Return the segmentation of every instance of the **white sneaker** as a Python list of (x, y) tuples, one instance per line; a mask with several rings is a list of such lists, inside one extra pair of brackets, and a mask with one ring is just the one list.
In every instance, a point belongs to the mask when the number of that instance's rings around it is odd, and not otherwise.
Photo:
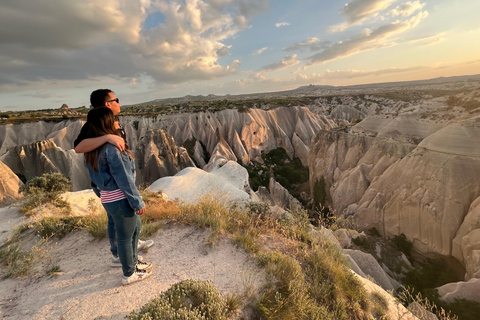
[[(117, 254), (116, 256), (112, 255), (111, 267), (122, 267), (122, 265), (120, 261), (119, 257)], [(139, 262), (143, 261), (143, 257), (139, 255), (138, 256), (137, 258)]]
[(152, 273), (150, 270), (146, 271), (147, 270), (140, 270), (136, 269), (134, 273), (131, 276), (127, 277), (123, 276), (122, 279), (122, 284), (125, 285), (131, 284), (136, 282), (141, 281), (149, 277)]
[(153, 240), (147, 240), (145, 241), (139, 240), (137, 249), (138, 251), (145, 250), (153, 246), (154, 242)]
[(137, 260), (136, 269), (138, 270), (142, 270), (142, 271), (151, 269), (153, 265), (151, 262), (144, 262), (139, 260), (138, 262)]

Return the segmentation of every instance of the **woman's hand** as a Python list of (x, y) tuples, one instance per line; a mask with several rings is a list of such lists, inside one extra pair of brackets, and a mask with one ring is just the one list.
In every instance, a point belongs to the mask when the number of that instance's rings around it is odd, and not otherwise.
[(121, 151), (125, 150), (125, 142), (123, 138), (117, 135), (109, 134), (107, 135), (105, 135), (107, 139), (107, 142), (115, 146)]
[(145, 213), (146, 209), (146, 206), (141, 209), (137, 211), (136, 212), (137, 215), (143, 215), (141, 214)]

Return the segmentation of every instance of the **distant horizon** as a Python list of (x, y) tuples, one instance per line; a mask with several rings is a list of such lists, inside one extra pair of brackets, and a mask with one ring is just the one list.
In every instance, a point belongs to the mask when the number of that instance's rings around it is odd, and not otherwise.
[[(187, 95), (170, 97), (162, 98), (156, 98), (151, 100), (145, 101), (122, 105), (121, 108), (133, 106), (146, 103), (151, 102), (158, 100), (181, 99), (189, 96), (196, 97), (206, 97), (211, 96), (220, 97), (231, 96), (252, 95), (261, 94), (278, 93), (287, 91), (293, 91), (303, 87), (316, 86), (322, 87), (341, 88), (355, 87), (366, 86), (385, 85), (392, 84), (406, 84), (410, 82), (414, 83), (417, 82), (425, 82), (443, 79), (452, 81), (456, 78), (480, 77), (480, 74), (464, 74), (466, 75), (461, 75), (445, 77), (439, 77), (415, 80), (396, 81), (382, 82), (370, 83), (366, 83), (351, 85), (340, 86), (330, 85), (325, 85), (309, 84), (296, 87), (292, 89), (281, 90), (273, 91), (257, 92), (234, 94), (213, 94), (215, 93), (192, 95)], [(91, 107), (88, 105), (78, 106), (76, 107), (70, 106), (69, 107), (67, 103), (62, 103), (59, 107), (55, 107), (39, 109), (11, 110), (0, 110), (1, 113), (20, 112), (36, 111), (53, 110), (59, 109), (65, 104), (71, 109), (75, 109), (84, 107), (89, 108)]]
[(308, 0), (299, 3), (286, 0), (238, 0), (224, 1), (212, 0), (110, 0), (105, 3), (75, 0), (68, 1), (53, 0), (46, 2), (33, 2), (26, 5), (21, 1), (0, 3), (0, 110), (16, 110), (53, 109), (64, 103), (75, 108), (89, 104), (89, 94), (97, 88), (109, 88), (115, 91), (122, 104), (129, 105), (143, 101), (190, 95), (233, 95), (283, 91), (311, 84), (341, 86), (410, 81), (480, 73), (480, 23), (478, 16), (480, 1), (420, 0), (351, 0), (347, 2)]

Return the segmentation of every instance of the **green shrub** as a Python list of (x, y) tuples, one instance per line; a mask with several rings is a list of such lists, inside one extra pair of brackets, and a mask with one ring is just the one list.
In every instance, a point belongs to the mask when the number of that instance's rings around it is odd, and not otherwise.
[(23, 209), (27, 211), (46, 203), (50, 203), (58, 207), (62, 207), (66, 208), (70, 206), (66, 201), (61, 199), (60, 195), (65, 192), (70, 191), (71, 187), (70, 181), (60, 173), (46, 173), (41, 176), (32, 178), (23, 185), (19, 190), (19, 191), (24, 193), (25, 197), (23, 204)]
[(278, 182), (289, 191), (294, 194), (298, 185), (308, 181), (309, 175), (308, 167), (303, 166), (299, 158), (290, 159), (285, 149), (280, 147), (270, 151), (270, 152), (261, 154), (265, 164), (258, 164), (246, 167), (249, 174), (249, 181), (251, 188), (255, 191), (257, 191), (259, 186), (264, 186), (268, 188), (270, 176), (270, 167), (273, 167), (273, 171), (276, 181)]
[(54, 236), (61, 239), (68, 234), (75, 230), (85, 229), (87, 227), (86, 218), (79, 216), (73, 217), (47, 217), (43, 218), (38, 222), (34, 225), (34, 229), (38, 232), (41, 237), (50, 237)]
[(403, 252), (407, 257), (410, 257), (411, 255), (410, 250), (412, 249), (413, 245), (412, 243), (407, 240), (405, 235), (404, 234), (400, 234), (400, 235), (395, 236), (392, 238), (392, 242), (395, 244), (399, 251)]
[(175, 320), (179, 319), (190, 320), (199, 319), (218, 320), (227, 319), (229, 315), (235, 311), (228, 307), (238, 307), (238, 303), (232, 303), (233, 300), (227, 301), (218, 291), (212, 283), (200, 280), (197, 281), (188, 279), (175, 284), (157, 298), (143, 306), (138, 313), (134, 311), (125, 318), (132, 320), (154, 320), (158, 319), (167, 320)]
[(270, 207), (268, 203), (262, 202), (251, 202), (248, 204), (248, 208), (249, 214), (258, 215), (262, 217), (263, 218), (269, 217), (271, 213)]

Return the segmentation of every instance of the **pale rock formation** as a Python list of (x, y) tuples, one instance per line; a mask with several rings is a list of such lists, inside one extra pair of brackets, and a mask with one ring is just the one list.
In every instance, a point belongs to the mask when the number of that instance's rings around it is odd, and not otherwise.
[(373, 278), (377, 284), (381, 286), (385, 290), (392, 290), (396, 289), (390, 280), (386, 273), (378, 263), (376, 259), (370, 254), (357, 250), (344, 249), (343, 252), (348, 255), (356, 262), (357, 266), (361, 269), (364, 274)]
[(185, 148), (177, 147), (173, 138), (163, 130), (148, 130), (139, 142), (135, 151), (135, 160), (137, 173), (136, 180), (136, 185), (141, 185), (145, 183), (150, 184), (162, 177), (174, 175), (186, 167), (195, 166)]
[[(330, 129), (335, 123), (323, 116), (315, 114), (305, 107), (288, 107), (269, 110), (251, 109), (247, 112), (241, 112), (231, 109), (213, 113), (203, 112), (191, 114), (167, 115), (161, 117), (141, 118), (130, 116), (121, 117), (120, 121), (127, 133), (128, 138), (142, 137), (148, 129), (163, 129), (174, 137), (177, 145), (182, 145), (187, 139), (194, 139), (205, 145), (207, 152), (213, 156), (222, 137), (235, 157), (245, 165), (253, 160), (261, 162), (260, 156), (262, 151), (269, 151), (278, 147), (284, 147), (290, 156), (302, 156), (305, 150), (298, 140), (302, 141), (304, 145), (308, 147), (315, 134), (321, 129)], [(295, 133), (297, 142), (297, 150), (291, 145)], [(134, 121), (138, 121), (138, 131), (131, 126)], [(228, 159), (234, 159), (231, 155), (218, 154)], [(223, 142), (222, 149), (217, 151), (225, 151)], [(135, 142), (129, 142), (135, 148)]]
[(442, 129), (427, 138), (411, 153), (388, 168), (379, 178), (372, 182), (362, 198), (358, 203), (359, 207), (354, 220), (361, 229), (375, 227), (384, 235), (391, 236), (403, 233), (421, 252), (433, 252), (445, 255), (452, 255), (452, 241), (460, 227), (472, 201), (480, 195), (480, 159), (475, 148), (467, 149), (466, 144), (473, 146), (472, 137), (479, 133), (477, 126), (464, 125), (461, 131), (456, 124)]
[(340, 250), (341, 250), (341, 246), (337, 239), (331, 230), (322, 226), (318, 227), (316, 227), (312, 225), (310, 225), (311, 229), (308, 234), (314, 238), (313, 242), (318, 242), (320, 239), (329, 241), (332, 244)]
[(218, 167), (212, 168), (209, 172), (223, 178), (224, 179), (237, 188), (246, 192), (249, 193), (251, 189), (250, 189), (248, 172), (245, 168), (234, 161), (228, 161), (223, 165)]
[(222, 165), (228, 161), (238, 161), (233, 151), (225, 140), (222, 137), (213, 151), (209, 163), (203, 167), (206, 171), (210, 171), (214, 168)]
[(273, 170), (270, 170), (269, 191), (274, 205), (277, 205), (283, 208), (288, 208), (286, 209), (294, 210), (302, 208), (301, 203), (288, 192), (288, 190), (284, 188), (281, 184), (276, 181), (273, 174)]
[[(141, 149), (140, 158), (146, 161), (144, 165), (137, 165), (137, 169), (145, 167), (150, 174), (140, 172), (138, 179), (139, 184), (152, 181), (165, 174), (174, 174), (186, 166), (193, 163), (186, 153), (177, 148), (177, 157), (167, 158), (172, 163), (167, 165), (161, 155), (148, 154), (152, 151), (161, 151), (163, 147), (157, 146), (153, 147), (148, 141), (149, 150), (145, 149), (144, 137), (149, 135), (147, 131), (161, 129), (173, 137), (177, 146), (181, 146), (187, 139), (194, 139), (199, 144), (195, 146), (193, 157), (202, 168), (210, 161), (223, 163), (225, 159), (239, 161), (245, 165), (254, 160), (262, 162), (261, 155), (263, 151), (267, 152), (278, 147), (285, 147), (291, 156), (298, 156), (304, 161), (311, 141), (318, 130), (331, 128), (335, 123), (323, 116), (315, 114), (305, 107), (289, 107), (269, 110), (252, 109), (248, 112), (239, 112), (233, 109), (211, 113), (205, 112), (183, 114), (155, 115), (150, 117), (128, 116), (120, 116), (120, 122), (127, 134), (127, 142), (131, 150)], [(28, 144), (49, 139), (67, 155), (73, 147), (73, 143), (85, 121), (67, 121), (55, 123), (42, 121), (17, 124), (0, 125), (0, 156), (5, 154), (9, 148)], [(88, 176), (82, 165), (83, 160), (82, 155), (69, 155), (74, 168), (68, 169), (60, 164), (55, 158), (52, 165), (47, 165), (46, 170), (53, 166), (71, 178), (75, 189), (89, 187)], [(35, 173), (39, 175), (46, 172), (37, 165)], [(202, 152), (201, 144), (203, 144), (211, 158)], [(18, 172), (18, 165), (10, 167), (14, 172)], [(71, 173), (79, 167), (80, 174)]]
[(309, 160), (311, 191), (316, 180), (323, 176), (326, 182), (327, 200), (337, 212), (346, 214), (359, 230), (375, 228), (386, 237), (402, 234), (422, 253), (432, 252), (448, 256), (452, 255), (468, 266), (467, 279), (477, 275), (480, 268), (477, 243), (478, 215), (476, 205), (471, 207), (470, 215), (466, 216), (472, 202), (480, 196), (480, 149), (476, 140), (480, 133), (479, 123), (475, 120), (447, 125), (403, 118), (397, 119), (366, 119), (345, 132), (339, 131), (319, 132), (310, 147)]
[(270, 205), (270, 206), (274, 206), (274, 203), (269, 191), (268, 190), (267, 188), (263, 186), (259, 186), (257, 192), (256, 190), (256, 194), (261, 201), (262, 202), (264, 202)]
[(410, 304), (409, 305), (407, 309), (414, 315), (420, 319), (425, 320), (438, 320), (437, 316), (433, 313), (429, 311), (426, 310), (421, 304), (416, 301), (415, 301)]
[(360, 236), (365, 236), (364, 232), (360, 233), (355, 230), (341, 228), (334, 231), (333, 232), (335, 236), (343, 248), (348, 248), (350, 247), (352, 243), (352, 239), (354, 239)]
[(365, 113), (352, 107), (343, 105), (338, 105), (340, 106), (335, 107), (330, 114), (331, 117), (335, 119), (343, 119), (349, 121), (347, 122), (352, 122), (357, 119), (363, 119), (367, 116), (366, 115)]
[(194, 203), (200, 198), (208, 194), (209, 195), (216, 198), (220, 201), (225, 203), (236, 202), (243, 202), (249, 200), (249, 194), (232, 184), (221, 176), (193, 167), (188, 167), (179, 172), (175, 176), (163, 177), (152, 183), (148, 189), (155, 192), (161, 191), (167, 195), (170, 200), (177, 199), (186, 203)]
[(0, 184), (0, 202), (1, 204), (13, 202), (16, 199), (20, 198), (21, 194), (19, 192), (19, 188), (24, 184), (13, 171), (6, 165), (0, 161), (0, 177), (1, 175)]
[[(66, 138), (61, 143), (61, 147), (67, 150), (73, 148), (73, 142), (83, 123), (82, 121), (73, 121), (67, 120), (56, 123), (52, 122), (39, 121), (35, 122), (28, 122), (17, 124), (12, 124), (0, 125), (0, 155), (6, 153), (8, 149), (15, 146), (31, 144), (31, 143), (49, 139), (53, 139), (57, 144), (62, 138), (55, 138), (57, 134), (61, 137), (62, 135)], [(67, 133), (59, 132), (75, 123), (77, 123), (72, 129), (68, 129), (68, 131), (72, 131), (76, 133)]]
[(408, 310), (391, 295), (378, 285), (366, 278), (364, 278), (355, 273), (354, 275), (360, 282), (366, 290), (370, 295), (374, 294), (380, 294), (387, 302), (387, 308), (386, 312), (385, 317), (392, 320), (420, 320)]
[(86, 168), (83, 164), (83, 155), (77, 154), (71, 149), (67, 151), (60, 148), (51, 140), (48, 140), (9, 148), (7, 152), (0, 157), (0, 161), (4, 162), (14, 173), (21, 174), (28, 180), (36, 176), (40, 176), (44, 173), (49, 173), (58, 172), (69, 178), (72, 183), (72, 191), (81, 190), (90, 187), (90, 182), (88, 172)]
[(84, 123), (83, 121), (75, 121), (73, 122), (69, 122), (65, 123), (66, 126), (59, 130), (54, 131), (46, 136), (45, 140), (51, 139), (56, 145), (64, 150), (69, 150), (75, 147), (73, 143), (77, 137)]
[(296, 133), (294, 133), (292, 139), (292, 143), (294, 151), (294, 156), (299, 158), (304, 166), (308, 166), (308, 157), (309, 149), (302, 140), (298, 137)]
[(203, 147), (202, 147), (200, 142), (199, 141), (195, 141), (194, 151), (193, 158), (196, 162), (199, 167), (202, 168), (206, 165), (205, 158), (206, 160), (206, 155), (204, 154)]
[(480, 302), (480, 294), (479, 296), (480, 288), (480, 278), (472, 278), (466, 282), (462, 281), (453, 283), (449, 283), (444, 285), (437, 288), (440, 299), (449, 302), (454, 302), (455, 299), (463, 299), (475, 301)]

